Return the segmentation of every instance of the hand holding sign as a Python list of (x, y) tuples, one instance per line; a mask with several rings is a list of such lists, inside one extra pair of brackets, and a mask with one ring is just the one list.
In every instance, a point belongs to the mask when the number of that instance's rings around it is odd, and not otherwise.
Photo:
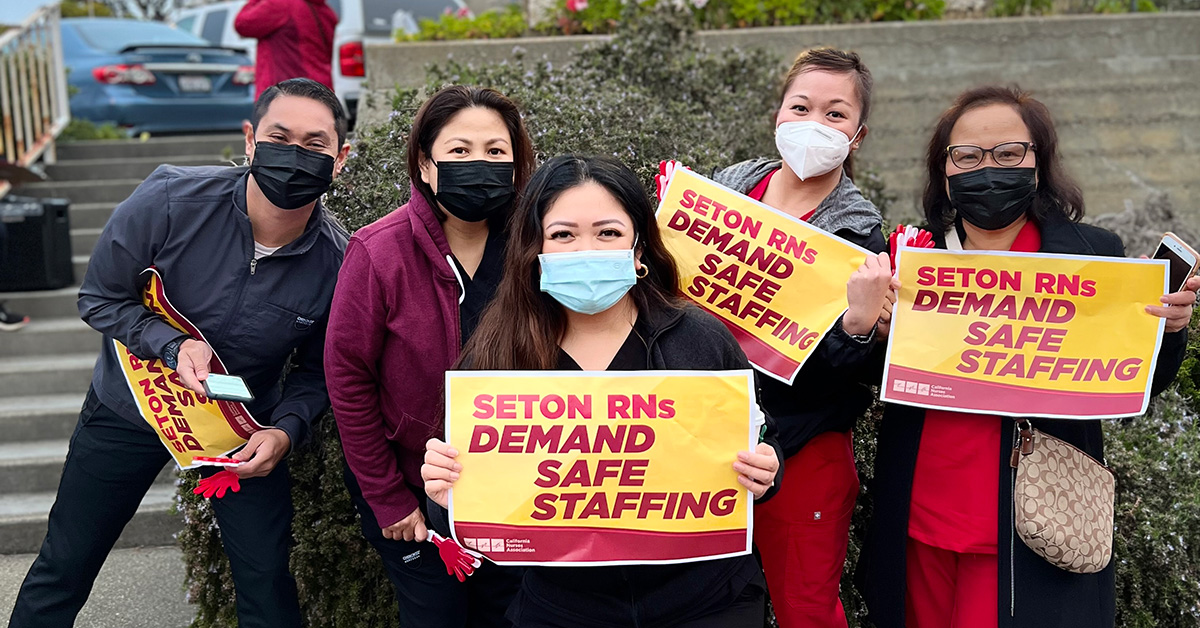
[(779, 461), (775, 449), (766, 443), (759, 443), (753, 453), (746, 451), (739, 452), (737, 462), (733, 463), (733, 468), (739, 473), (738, 482), (751, 491), (756, 499), (761, 498), (775, 483), (775, 477), (779, 467)]
[(852, 274), (847, 284), (847, 296), (848, 308), (843, 318), (842, 326), (847, 333), (853, 335), (868, 335), (879, 320), (888, 302), (888, 291), (893, 279), (890, 262), (886, 253), (881, 253), (874, 255), (868, 255), (861, 266)]
[(425, 462), (420, 469), (427, 496), (440, 506), (448, 507), (449, 492), (462, 470), (462, 465), (455, 460), (459, 454), (458, 450), (450, 446), (439, 439), (430, 439), (427, 443), (427, 450), (425, 456)]
[(250, 438), (245, 447), (232, 456), (235, 460), (248, 461), (245, 465), (236, 468), (237, 476), (244, 478), (262, 477), (270, 474), (291, 448), (291, 440), (287, 433), (281, 429), (265, 429), (254, 433)]
[(1194, 307), (1197, 300), (1197, 292), (1200, 292), (1200, 276), (1192, 276), (1185, 284), (1183, 290), (1162, 296), (1159, 300), (1165, 305), (1159, 306), (1146, 306), (1146, 312), (1159, 317), (1166, 319), (1165, 332), (1170, 333), (1178, 332), (1186, 327), (1191, 319)]

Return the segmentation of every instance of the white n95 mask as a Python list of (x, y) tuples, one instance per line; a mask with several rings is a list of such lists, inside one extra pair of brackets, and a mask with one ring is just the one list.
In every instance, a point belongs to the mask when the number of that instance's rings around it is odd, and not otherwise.
[(851, 140), (843, 132), (814, 121), (795, 121), (782, 123), (777, 127), (775, 136), (777, 148), (782, 158), (801, 180), (829, 173), (843, 163), (849, 155)]

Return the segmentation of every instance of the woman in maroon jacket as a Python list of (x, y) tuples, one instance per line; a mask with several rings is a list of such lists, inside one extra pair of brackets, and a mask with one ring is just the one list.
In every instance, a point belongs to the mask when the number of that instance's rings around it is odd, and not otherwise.
[(514, 102), (494, 90), (452, 85), (431, 97), (416, 114), (408, 148), (408, 170), (412, 185), (410, 202), (358, 232), (350, 240), (333, 299), (325, 355), (326, 379), (348, 466), (345, 479), (362, 521), (363, 533), (379, 552), (396, 591), (401, 625), (427, 627), (504, 626), (503, 614), (518, 585), (518, 575), (486, 567), (462, 585), (446, 573), (433, 544), (425, 543), (427, 532), (420, 467), (427, 439), (442, 436), (441, 401), (445, 371), (454, 363), (499, 283), (506, 237), (503, 225), (533, 169), (533, 149)]

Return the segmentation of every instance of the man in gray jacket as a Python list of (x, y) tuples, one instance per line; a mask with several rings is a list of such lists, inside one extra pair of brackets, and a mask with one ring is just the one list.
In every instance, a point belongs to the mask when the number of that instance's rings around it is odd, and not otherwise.
[[(270, 88), (260, 96), (245, 130), (249, 168), (161, 166), (117, 209), (101, 235), (79, 293), (81, 317), (106, 337), (69, 451), (43, 546), (20, 591), (9, 625), (14, 628), (71, 626), (87, 598), (99, 569), (157, 475), (172, 457), (154, 429), (143, 419), (121, 365), (117, 340), (140, 360), (158, 359), (177, 371), (182, 384), (200, 396), (215, 351), (229, 374), (243, 377), (255, 397), (245, 408), (264, 426), (235, 457), (248, 461), (236, 469), (242, 490), (211, 501), (232, 568), (240, 627), (298, 627), (301, 623), (295, 583), (287, 568), (293, 511), (285, 456), (303, 442), (328, 405), (322, 362), (325, 330), (333, 289), (349, 235), (323, 210), (319, 198), (345, 162), (346, 117), (332, 91), (309, 79), (291, 79)], [(199, 334), (183, 333), (144, 305), (142, 295), (152, 266), (172, 306)], [(293, 353), (295, 366), (282, 377)]]

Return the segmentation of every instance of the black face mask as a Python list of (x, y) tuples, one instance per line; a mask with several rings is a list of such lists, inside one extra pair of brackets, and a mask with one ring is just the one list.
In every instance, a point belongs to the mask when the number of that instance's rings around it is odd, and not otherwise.
[(964, 220), (983, 230), (997, 230), (1009, 226), (1029, 210), (1035, 197), (1036, 186), (1035, 179), (1036, 168), (1008, 168), (987, 167), (947, 177), (949, 195), (952, 206)]
[(435, 194), (436, 201), (453, 216), (467, 222), (477, 222), (487, 219), (497, 213), (506, 211), (511, 205), (515, 195), (514, 184), (514, 164), (510, 162), (460, 161), (437, 162), (438, 190)]
[(312, 151), (296, 145), (258, 142), (250, 169), (259, 187), (270, 202), (277, 207), (287, 210), (298, 209), (316, 200), (331, 186), (334, 164), (334, 158), (326, 154)]

